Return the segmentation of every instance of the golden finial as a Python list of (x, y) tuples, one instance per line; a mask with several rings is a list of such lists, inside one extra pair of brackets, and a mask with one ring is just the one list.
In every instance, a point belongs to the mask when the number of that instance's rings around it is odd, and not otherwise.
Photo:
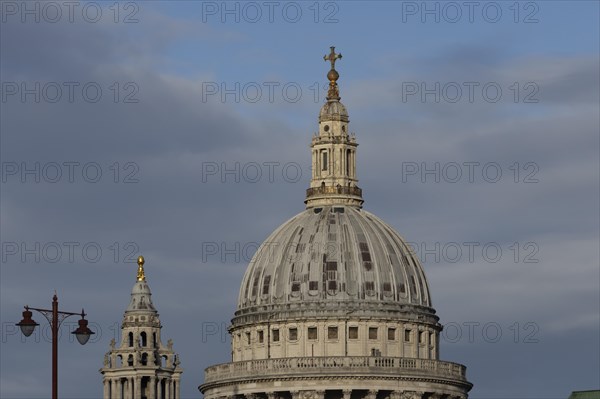
[(145, 275), (143, 266), (145, 262), (145, 261), (144, 257), (140, 255), (137, 260), (138, 267), (137, 276), (137, 281), (145, 281)]
[(339, 73), (335, 69), (335, 61), (342, 58), (342, 54), (335, 54), (335, 46), (330, 46), (330, 54), (324, 56), (324, 60), (331, 62), (331, 68), (327, 75), (328, 80), (330, 81), (329, 88), (327, 96), (327, 100), (340, 100), (339, 91), (337, 85), (337, 81), (339, 77)]

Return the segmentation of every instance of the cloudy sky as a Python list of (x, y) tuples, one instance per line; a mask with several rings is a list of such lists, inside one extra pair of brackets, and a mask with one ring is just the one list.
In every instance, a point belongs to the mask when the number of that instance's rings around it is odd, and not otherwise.
[(24, 305), (47, 308), (56, 289), (62, 310), (77, 311), (84, 306), (96, 335), (82, 348), (67, 334), (78, 320), (69, 318), (61, 330), (59, 388), (63, 398), (99, 398), (103, 392), (99, 369), (112, 337), (116, 337), (135, 277), (137, 254), (144, 254), (149, 284), (163, 323), (163, 339), (172, 338), (183, 366), (182, 397), (198, 399), (205, 366), (228, 361), (230, 352), (226, 328), (235, 309), (239, 282), (254, 250), (275, 228), (301, 210), (310, 174), (309, 144), (324, 97), (328, 64), (322, 60), (332, 44), (344, 57), (338, 64), (340, 90), (359, 144), (358, 171), (367, 209), (384, 219), (412, 244), (424, 263), (436, 309), (446, 327), (442, 337), (441, 358), (467, 365), (473, 398), (566, 398), (572, 390), (600, 389), (599, 145), (599, 3), (594, 1), (482, 2), (177, 2), (1, 2), (1, 42), (1, 303), (0, 398), (49, 398), (51, 347), (46, 327), (25, 341), (15, 327)]

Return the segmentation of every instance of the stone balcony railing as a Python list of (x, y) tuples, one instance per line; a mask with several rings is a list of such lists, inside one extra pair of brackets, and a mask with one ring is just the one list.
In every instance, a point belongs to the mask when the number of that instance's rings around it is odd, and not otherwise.
[(352, 196), (362, 197), (362, 189), (357, 187), (335, 186), (325, 186), (321, 187), (315, 187), (306, 189), (306, 194), (307, 198), (310, 197), (320, 195), (333, 194), (354, 195)]
[(205, 369), (205, 384), (221, 381), (258, 377), (268, 377), (290, 375), (297, 377), (320, 375), (351, 374), (363, 373), (375, 376), (380, 375), (401, 375), (445, 378), (466, 382), (466, 367), (456, 363), (435, 360), (414, 358), (386, 357), (378, 357), (343, 356), (339, 357), (306, 357), (267, 359), (243, 361), (215, 365)]

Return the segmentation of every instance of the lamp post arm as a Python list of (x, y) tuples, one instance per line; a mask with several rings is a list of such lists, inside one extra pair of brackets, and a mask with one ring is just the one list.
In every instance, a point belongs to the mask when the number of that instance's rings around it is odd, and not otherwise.
[[(61, 324), (66, 318), (72, 316), (85, 316), (86, 314), (82, 312), (77, 313), (71, 312), (57, 311), (57, 323), (59, 328)], [(47, 320), (52, 327), (53, 321), (54, 319), (53, 314), (53, 310), (47, 309), (29, 307), (25, 307), (30, 310), (34, 310), (42, 314)]]

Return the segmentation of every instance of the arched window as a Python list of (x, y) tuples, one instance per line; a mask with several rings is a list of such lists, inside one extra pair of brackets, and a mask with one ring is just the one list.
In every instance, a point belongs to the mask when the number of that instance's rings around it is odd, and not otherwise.
[(142, 347), (146, 347), (147, 345), (147, 336), (146, 332), (141, 332), (140, 336), (141, 338), (141, 345)]
[(147, 353), (143, 353), (141, 359), (141, 364), (145, 366), (147, 365), (148, 359), (148, 355)]
[(134, 343), (133, 332), (129, 332), (128, 336), (129, 346), (129, 347), (133, 347), (134, 345)]
[(128, 357), (128, 366), (133, 366), (133, 356), (131, 353)]
[(156, 348), (157, 344), (157, 339), (156, 334), (157, 333), (153, 332), (153, 347)]

